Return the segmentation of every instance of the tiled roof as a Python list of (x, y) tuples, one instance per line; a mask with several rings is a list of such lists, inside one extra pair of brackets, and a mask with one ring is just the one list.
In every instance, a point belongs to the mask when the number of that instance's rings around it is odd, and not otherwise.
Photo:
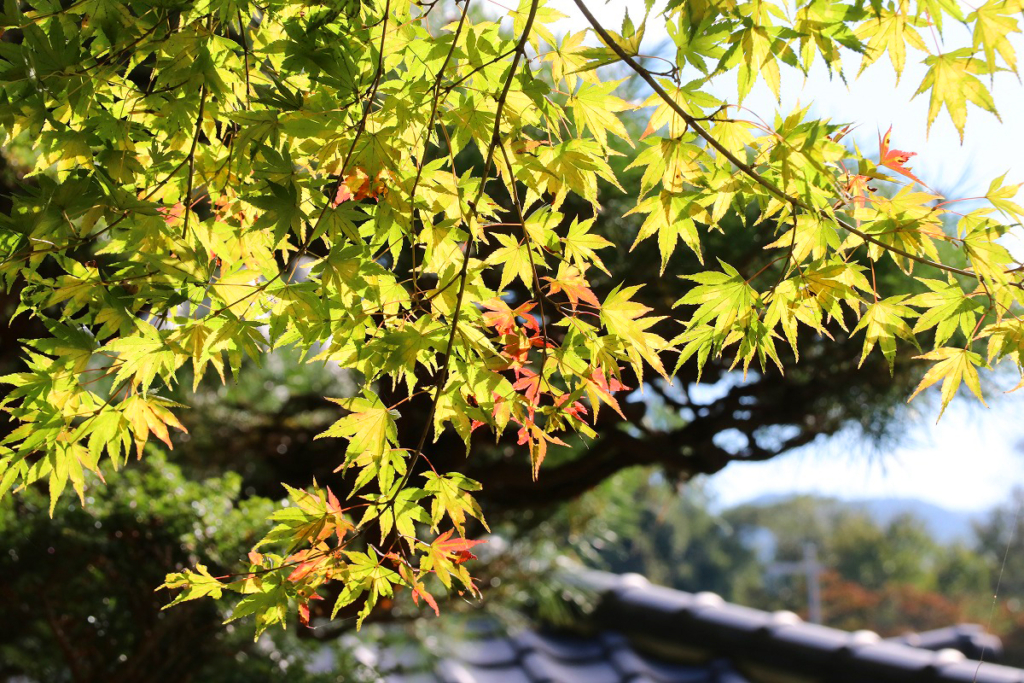
[(968, 659), (963, 650), (976, 657), (999, 643), (976, 627), (965, 625), (886, 641), (869, 631), (849, 632), (807, 623), (791, 612), (766, 612), (732, 604), (711, 593), (693, 594), (657, 586), (636, 575), (621, 576), (590, 571), (575, 573), (575, 581), (600, 593), (599, 605), (591, 620), (576, 634), (526, 630), (512, 637), (492, 629), (447, 647), (443, 657), (432, 657), (415, 647), (379, 650), (371, 662), (390, 683), (1024, 683), (1024, 670)]
[(548, 632), (525, 631), (511, 637), (492, 634), (476, 640), (458, 642), (444, 658), (434, 661), (417, 647), (411, 646), (398, 650), (385, 650), (375, 655), (365, 651), (362, 656), (380, 672), (388, 683), (625, 683), (751, 683), (732, 668), (727, 659), (696, 664), (678, 664), (647, 655), (631, 646), (625, 638), (611, 631), (588, 637)]

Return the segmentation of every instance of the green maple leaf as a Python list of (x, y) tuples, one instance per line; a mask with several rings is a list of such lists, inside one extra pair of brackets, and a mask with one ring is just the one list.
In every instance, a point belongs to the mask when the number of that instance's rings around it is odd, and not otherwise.
[(761, 304), (761, 298), (757, 291), (751, 287), (737, 270), (725, 262), (719, 261), (724, 272), (707, 272), (681, 277), (699, 283), (673, 305), (694, 305), (698, 307), (687, 323), (688, 327), (699, 326), (711, 322), (717, 334), (723, 337), (735, 326), (743, 327)]
[(1007, 228), (996, 223), (987, 217), (991, 209), (979, 209), (962, 217), (958, 223), (958, 229), (961, 233), (963, 248), (975, 273), (985, 281), (999, 283), (1007, 281), (1007, 268), (1015, 261), (1007, 249), (996, 241), (1000, 237), (1004, 234)]
[(865, 340), (859, 365), (862, 365), (867, 356), (876, 344), (880, 347), (884, 356), (889, 361), (890, 373), (893, 369), (896, 351), (896, 339), (901, 338), (910, 342), (917, 346), (917, 340), (905, 319), (917, 315), (906, 304), (907, 295), (897, 295), (870, 304), (853, 331), (865, 330)]
[(1015, 202), (1011, 201), (1017, 194), (1022, 184), (1010, 185), (1002, 185), (1007, 175), (1005, 172), (1004, 174), (993, 180), (985, 196), (996, 209), (1003, 212), (1013, 220), (1020, 222), (1024, 221), (1024, 208)]
[(341, 573), (344, 587), (338, 597), (332, 610), (332, 620), (341, 608), (352, 603), (365, 593), (366, 600), (358, 616), (356, 628), (360, 628), (365, 619), (372, 611), (380, 597), (389, 597), (393, 595), (393, 584), (402, 585), (404, 582), (396, 572), (382, 565), (377, 553), (371, 548), (366, 553), (346, 551), (345, 555), (349, 562)]
[(948, 14), (958, 21), (964, 22), (965, 18), (959, 2), (956, 0), (919, 0), (918, 5), (918, 16), (925, 14), (934, 22), (936, 27), (941, 34), (943, 27), (943, 18), (944, 14)]
[(942, 406), (939, 419), (960, 386), (963, 382), (980, 401), (985, 404), (981, 390), (977, 367), (987, 367), (981, 356), (966, 349), (944, 347), (916, 357), (920, 359), (937, 361), (924, 376), (908, 401), (925, 389), (942, 380), (941, 395)]
[(349, 440), (345, 463), (347, 465), (358, 456), (366, 452), (378, 455), (382, 454), (389, 444), (397, 445), (397, 426), (395, 420), (400, 416), (397, 411), (388, 409), (374, 393), (366, 389), (363, 393), (364, 398), (326, 399), (352, 412), (334, 423), (314, 438), (333, 437), (343, 437)]
[(635, 107), (610, 93), (623, 81), (611, 81), (606, 83), (596, 84), (585, 83), (568, 101), (572, 108), (579, 135), (582, 136), (588, 129), (603, 148), (607, 148), (607, 134), (611, 133), (633, 145), (624, 124), (614, 113), (633, 109)]
[(860, 69), (860, 73), (887, 52), (898, 79), (903, 72), (906, 61), (906, 47), (908, 42), (918, 50), (927, 52), (927, 46), (914, 26), (925, 22), (921, 19), (909, 15), (901, 9), (885, 9), (875, 18), (871, 18), (863, 23), (856, 32), (858, 39), (867, 41)]
[[(529, 43), (535, 51), (540, 52), (539, 38), (543, 38), (548, 44), (554, 46), (557, 42), (548, 25), (562, 19), (568, 18), (565, 14), (545, 6), (545, 1), (541, 0), (536, 8), (534, 21), (529, 39)], [(518, 36), (522, 35), (534, 0), (521, 0), (517, 10), (511, 13), (513, 17), (513, 35)]]
[(944, 104), (963, 142), (967, 113), (966, 104), (968, 100), (977, 106), (994, 114), (999, 118), (992, 96), (979, 79), (972, 74), (986, 72), (985, 64), (974, 58), (970, 49), (964, 48), (951, 52), (927, 57), (924, 63), (930, 68), (914, 96), (931, 89), (927, 126), (928, 131)]
[(394, 528), (407, 541), (412, 550), (416, 541), (416, 532), (415, 523), (431, 524), (431, 519), (424, 508), (417, 503), (428, 495), (424, 490), (415, 487), (397, 488), (402, 482), (397, 482), (387, 493), (363, 495), (363, 498), (369, 503), (358, 526), (362, 529), (370, 520), (377, 519), (380, 530), (382, 544)]
[(609, 332), (627, 342), (626, 349), (638, 377), (643, 378), (641, 359), (646, 360), (657, 373), (668, 378), (658, 353), (665, 346), (664, 339), (646, 330), (664, 318), (646, 316), (652, 309), (631, 299), (632, 295), (639, 290), (640, 286), (622, 288), (618, 286), (611, 291), (602, 304), (600, 315), (601, 321)]
[(919, 318), (912, 331), (916, 334), (935, 327), (935, 347), (942, 346), (953, 335), (958, 327), (968, 340), (973, 333), (979, 316), (984, 313), (984, 305), (964, 293), (959, 284), (953, 281), (947, 283), (933, 279), (917, 278), (932, 291), (918, 295), (906, 301), (906, 305), (928, 309)]
[(185, 360), (160, 334), (155, 328), (143, 321), (139, 321), (142, 335), (123, 337), (114, 339), (105, 346), (104, 350), (117, 353), (120, 363), (114, 382), (116, 386), (129, 379), (142, 393), (146, 393), (157, 376), (162, 376), (167, 384), (171, 384), (176, 370)]
[(679, 238), (697, 255), (699, 261), (703, 264), (700, 241), (696, 226), (690, 215), (691, 207), (703, 212), (703, 208), (693, 202), (691, 194), (662, 191), (659, 195), (650, 197), (640, 203), (625, 215), (636, 213), (648, 213), (647, 217), (642, 225), (632, 246), (631, 251), (642, 241), (653, 235), (657, 235), (661, 257), (661, 274), (665, 269), (669, 259), (675, 250)]
[(1017, 21), (1012, 14), (1021, 10), (1020, 3), (1010, 3), (1003, 0), (990, 0), (968, 16), (968, 23), (974, 22), (973, 47), (976, 51), (980, 45), (983, 49), (989, 74), (997, 70), (995, 56), (997, 52), (1010, 70), (1016, 72), (1016, 55), (1009, 38), (1011, 34), (1019, 32)]
[(165, 582), (157, 589), (184, 589), (171, 602), (161, 608), (163, 610), (183, 602), (205, 597), (220, 598), (226, 585), (211, 575), (207, 567), (202, 564), (197, 564), (195, 570), (187, 569), (182, 572), (166, 574)]
[[(516, 237), (506, 234), (496, 234), (496, 239), (502, 245), (493, 251), (487, 260), (487, 264), (502, 264), (502, 274), (499, 289), (504, 290), (517, 276), (529, 290), (533, 285), (534, 273), (530, 253), (530, 246), (529, 242), (521, 244)], [(539, 265), (544, 262), (538, 255), (534, 262)]]
[(579, 79), (578, 72), (582, 70), (588, 59), (584, 54), (587, 48), (582, 45), (588, 31), (584, 30), (574, 34), (566, 34), (562, 41), (555, 43), (553, 49), (544, 56), (544, 60), (551, 62), (552, 78), (555, 84), (563, 80), (570, 91), (574, 91)]
[(427, 472), (423, 474), (427, 481), (422, 489), (433, 497), (431, 508), (431, 518), (432, 528), (436, 530), (444, 515), (448, 515), (460, 535), (464, 535), (464, 528), (467, 514), (477, 519), (489, 530), (479, 505), (469, 492), (481, 490), (480, 484), (459, 473), (451, 473), (440, 475), (433, 472)]
[(581, 221), (574, 218), (567, 235), (562, 240), (563, 249), (566, 258), (572, 260), (582, 271), (591, 263), (610, 275), (610, 273), (596, 254), (596, 250), (612, 246), (612, 242), (601, 236), (589, 232), (594, 223), (593, 218)]

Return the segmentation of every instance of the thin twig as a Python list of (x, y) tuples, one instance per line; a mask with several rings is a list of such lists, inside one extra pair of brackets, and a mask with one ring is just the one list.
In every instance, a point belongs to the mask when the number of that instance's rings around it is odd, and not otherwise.
[[(839, 218), (821, 209), (814, 208), (798, 198), (790, 195), (772, 182), (766, 179), (752, 167), (738, 158), (705, 129), (671, 97), (650, 73), (640, 65), (616, 43), (609, 33), (597, 20), (587, 7), (584, 0), (574, 0), (575, 4), (607, 46), (642, 79), (653, 89), (655, 93), (703, 139), (712, 147), (752, 180), (792, 206), (820, 216), (834, 222), (845, 230), (868, 242), (918, 263), (944, 271), (976, 279), (980, 279), (977, 273), (930, 260), (891, 245), (886, 244)], [(1011, 286), (1024, 289), (1024, 282), (1008, 282)]]

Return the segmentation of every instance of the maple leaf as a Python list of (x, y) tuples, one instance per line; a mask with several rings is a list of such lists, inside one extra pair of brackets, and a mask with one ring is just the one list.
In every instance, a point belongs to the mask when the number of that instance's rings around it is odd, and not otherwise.
[(986, 363), (979, 354), (960, 348), (942, 347), (917, 357), (918, 359), (938, 361), (927, 372), (908, 401), (925, 389), (942, 380), (941, 395), (941, 408), (939, 419), (954, 396), (961, 383), (965, 383), (974, 395), (986, 406), (981, 390), (977, 367), (985, 367)]
[(469, 540), (462, 537), (452, 538), (455, 529), (451, 529), (441, 535), (434, 541), (432, 545), (442, 552), (453, 557), (455, 564), (461, 564), (469, 560), (478, 559), (470, 551), (472, 547), (488, 542), (485, 540)]
[(528, 289), (532, 286), (534, 273), (533, 266), (542, 267), (543, 259), (536, 257), (531, 261), (530, 251), (531, 247), (529, 243), (521, 244), (514, 236), (506, 234), (497, 234), (495, 239), (503, 245), (494, 250), (487, 260), (488, 264), (502, 264), (502, 272), (499, 290), (504, 290), (517, 276)]
[(906, 61), (906, 51), (907, 43), (919, 50), (927, 52), (927, 46), (914, 26), (922, 24), (923, 20), (909, 15), (901, 4), (901, 8), (891, 7), (876, 12), (876, 17), (862, 23), (856, 31), (857, 39), (867, 40), (860, 69), (860, 73), (887, 51), (898, 81), (903, 72)]
[(532, 475), (535, 482), (538, 478), (540, 468), (545, 459), (549, 442), (558, 445), (565, 446), (569, 445), (559, 438), (548, 433), (529, 418), (522, 422), (517, 435), (518, 439), (518, 445), (528, 445), (530, 451)]
[(566, 258), (572, 260), (579, 268), (583, 269), (591, 263), (610, 275), (610, 273), (595, 252), (600, 249), (612, 246), (612, 242), (601, 236), (589, 232), (594, 222), (593, 218), (581, 221), (574, 218), (566, 236), (561, 240)]
[(600, 309), (600, 302), (590, 288), (583, 271), (576, 267), (562, 262), (555, 277), (547, 276), (540, 278), (549, 282), (548, 295), (552, 296), (563, 291), (570, 301), (571, 307), (574, 313), (580, 300), (597, 309)]
[[(555, 398), (554, 405), (559, 408), (563, 408), (566, 413), (575, 419), (582, 422), (588, 413), (585, 405), (579, 401), (574, 401), (566, 407), (570, 399), (569, 393)], [(596, 418), (596, 408), (595, 410), (595, 420)]]
[(485, 324), (495, 328), (499, 335), (512, 335), (517, 328), (517, 318), (522, 318), (524, 326), (538, 333), (540, 329), (535, 318), (528, 313), (536, 306), (535, 302), (528, 301), (513, 309), (502, 299), (495, 297), (479, 304), (491, 312), (482, 315)]
[(435, 529), (446, 513), (460, 534), (464, 534), (464, 527), (467, 514), (477, 519), (489, 530), (479, 505), (469, 492), (480, 490), (479, 483), (457, 472), (440, 475), (433, 472), (426, 472), (422, 475), (428, 480), (422, 489), (433, 497), (431, 508), (431, 521)]
[(226, 587), (218, 578), (212, 576), (207, 567), (202, 564), (196, 564), (195, 570), (186, 569), (182, 572), (166, 574), (165, 582), (157, 589), (184, 589), (171, 602), (160, 609), (164, 610), (180, 603), (208, 596), (215, 598), (219, 598)]
[(984, 73), (987, 68), (984, 63), (974, 58), (971, 49), (964, 48), (950, 52), (931, 56), (925, 58), (925, 64), (929, 69), (914, 96), (931, 89), (927, 126), (928, 131), (944, 104), (963, 142), (967, 113), (966, 102), (969, 100), (977, 106), (994, 114), (1001, 120), (991, 95), (974, 73)]
[[(566, 33), (561, 42), (556, 42), (551, 50), (544, 55), (544, 61), (550, 61), (552, 79), (556, 84), (564, 79), (569, 91), (574, 91), (581, 76), (577, 75), (588, 61), (588, 57), (585, 54), (586, 47), (583, 42), (587, 34), (585, 29), (574, 34)], [(592, 77), (586, 74), (582, 74), (583, 79)]]
[(657, 352), (664, 346), (664, 339), (645, 330), (663, 319), (662, 317), (644, 317), (653, 309), (631, 300), (631, 296), (639, 290), (640, 285), (626, 288), (615, 287), (606, 298), (601, 308), (600, 317), (608, 331), (620, 337), (629, 343), (627, 350), (638, 377), (642, 377), (642, 367), (639, 359), (646, 360), (661, 376), (668, 378)]
[(972, 335), (979, 315), (983, 314), (984, 306), (969, 295), (965, 295), (959, 284), (954, 281), (945, 282), (924, 278), (917, 280), (929, 288), (929, 293), (918, 295), (906, 301), (906, 305), (930, 309), (921, 315), (913, 330), (915, 334), (935, 327), (935, 346), (942, 346), (953, 334), (958, 327), (968, 339)]
[(723, 272), (709, 272), (681, 277), (698, 283), (698, 285), (677, 301), (675, 305), (698, 305), (689, 321), (687, 326), (696, 326), (712, 322), (716, 333), (723, 338), (733, 326), (744, 327), (752, 317), (756, 317), (756, 312), (761, 303), (760, 295), (753, 289), (736, 269), (728, 264), (720, 261)]
[(431, 607), (435, 614), (435, 616), (440, 616), (439, 606), (432, 594), (428, 591), (426, 589), (423, 583), (411, 583), (412, 587), (412, 591), (411, 593), (414, 604), (418, 605), (421, 598), (423, 599), (425, 603)]
[(541, 392), (541, 376), (527, 368), (522, 368), (520, 378), (513, 385), (513, 389), (521, 392), (526, 399), (529, 405), (529, 413), (532, 419), (535, 410), (539, 404), (539, 396)]
[(853, 175), (848, 175), (843, 189), (846, 195), (850, 198), (850, 202), (855, 206), (864, 206), (870, 198), (870, 193), (875, 190), (867, 184), (872, 179), (864, 175), (855, 174)]
[(854, 329), (853, 333), (865, 329), (865, 340), (859, 365), (862, 365), (867, 356), (877, 343), (880, 347), (892, 373), (895, 360), (897, 338), (901, 338), (917, 345), (916, 338), (904, 319), (916, 315), (906, 304), (907, 295), (900, 295), (874, 302), (869, 306)]
[(399, 416), (398, 412), (387, 408), (376, 395), (367, 390), (364, 394), (364, 398), (326, 399), (341, 406), (353, 413), (340, 419), (314, 438), (333, 437), (344, 437), (350, 441), (346, 454), (346, 464), (366, 451), (378, 455), (383, 453), (388, 444), (395, 444), (397, 440), (397, 428), (395, 420)]
[(703, 265), (700, 241), (696, 226), (691, 216), (691, 207), (703, 212), (703, 208), (693, 202), (691, 194), (663, 191), (659, 195), (650, 197), (640, 203), (625, 215), (636, 213), (648, 213), (647, 217), (640, 229), (632, 246), (631, 251), (643, 240), (657, 234), (661, 256), (661, 272), (663, 274), (670, 257), (673, 253), (680, 238), (694, 253)]
[(621, 384), (615, 376), (611, 377), (610, 381), (605, 378), (605, 373), (601, 367), (592, 369), (589, 374), (581, 377), (581, 382), (594, 410), (594, 417), (596, 421), (600, 403), (603, 402), (611, 406), (623, 419), (627, 419), (614, 395), (616, 391), (629, 388)]
[(917, 153), (890, 149), (890, 141), (892, 126), (890, 126), (885, 135), (879, 138), (880, 160), (880, 165), (884, 166), (916, 182), (925, 187), (928, 187), (923, 181), (914, 175), (909, 167), (905, 166), (906, 162)]
[(989, 0), (975, 10), (967, 19), (968, 23), (974, 22), (974, 29), (972, 39), (973, 47), (976, 51), (981, 45), (985, 56), (988, 73), (994, 73), (998, 70), (995, 57), (997, 52), (1011, 71), (1016, 72), (1016, 53), (1008, 36), (1019, 31), (1017, 21), (1011, 14), (1021, 12), (1021, 4), (997, 0)]
[(607, 147), (607, 134), (611, 133), (633, 145), (624, 124), (614, 113), (633, 109), (633, 106), (621, 99), (610, 94), (623, 81), (612, 81), (599, 84), (584, 83), (568, 102), (572, 108), (579, 135), (581, 136), (589, 129), (594, 137), (598, 140), (602, 147)]
[(1024, 221), (1024, 209), (1018, 204), (1012, 201), (1018, 192), (1022, 184), (1010, 185), (1002, 185), (1007, 174), (1005, 172), (1003, 175), (993, 180), (985, 196), (996, 209), (1003, 212), (1013, 220)]
[(121, 413), (131, 426), (139, 458), (141, 458), (150, 433), (166, 444), (169, 448), (174, 449), (167, 428), (171, 427), (187, 433), (185, 428), (168, 408), (180, 405), (154, 396), (146, 397), (139, 395), (133, 395), (124, 400), (119, 407)]

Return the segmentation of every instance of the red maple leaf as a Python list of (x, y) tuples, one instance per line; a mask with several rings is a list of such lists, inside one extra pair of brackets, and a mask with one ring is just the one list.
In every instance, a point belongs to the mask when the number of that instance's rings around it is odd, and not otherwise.
[(580, 300), (596, 308), (600, 309), (600, 302), (594, 293), (589, 289), (588, 284), (580, 270), (572, 265), (563, 270), (561, 269), (556, 278), (546, 276), (541, 278), (549, 282), (548, 294), (553, 295), (563, 291), (568, 298), (573, 311), (575, 311)]
[(412, 596), (414, 604), (419, 605), (419, 598), (422, 598), (426, 604), (432, 608), (436, 616), (440, 616), (438, 604), (432, 594), (428, 592), (422, 583), (413, 585)]
[(541, 377), (538, 374), (527, 368), (523, 368), (521, 372), (522, 376), (513, 384), (513, 389), (521, 392), (530, 404), (530, 414), (532, 415), (539, 402)]
[[(583, 421), (588, 412), (585, 405), (579, 401), (575, 401), (563, 410), (577, 420)], [(562, 407), (569, 400), (569, 394), (565, 394), (555, 399), (555, 407)]]
[(546, 456), (548, 442), (558, 445), (568, 446), (564, 441), (547, 433), (530, 419), (526, 419), (521, 423), (521, 427), (518, 433), (518, 445), (528, 444), (531, 457), (532, 475), (535, 482), (538, 477), (540, 468)]
[(306, 601), (299, 602), (298, 607), (298, 611), (300, 623), (304, 626), (309, 627), (310, 616), (309, 601), (314, 600), (322, 600), (325, 598), (314, 592), (309, 597)]
[(513, 334), (517, 328), (517, 318), (523, 318), (523, 326), (536, 332), (540, 330), (537, 321), (529, 312), (537, 304), (528, 301), (513, 309), (502, 299), (496, 297), (480, 304), (491, 312), (483, 313), (483, 319), (486, 325), (494, 327), (499, 334), (504, 335)]
[(867, 184), (870, 179), (868, 176), (860, 175), (852, 175), (849, 179), (844, 189), (851, 199), (851, 203), (855, 205), (865, 205), (870, 196), (869, 192), (875, 189), (868, 186)]
[(589, 376), (583, 377), (583, 386), (596, 412), (599, 401), (609, 404), (621, 417), (626, 418), (617, 400), (614, 396), (615, 392), (630, 388), (622, 384), (613, 374), (607, 380), (603, 369), (599, 367), (592, 370)]
[(472, 559), (478, 559), (469, 551), (472, 547), (486, 542), (486, 540), (471, 540), (460, 537), (452, 538), (454, 530), (450, 530), (437, 537), (432, 545), (448, 555), (452, 555), (454, 564), (461, 564)]
[(889, 146), (892, 126), (890, 128), (884, 136), (879, 140), (880, 154), (880, 165), (885, 167), (915, 181), (926, 188), (927, 186), (923, 181), (914, 175), (909, 167), (905, 166), (906, 162), (917, 153), (898, 150), (891, 150)]

